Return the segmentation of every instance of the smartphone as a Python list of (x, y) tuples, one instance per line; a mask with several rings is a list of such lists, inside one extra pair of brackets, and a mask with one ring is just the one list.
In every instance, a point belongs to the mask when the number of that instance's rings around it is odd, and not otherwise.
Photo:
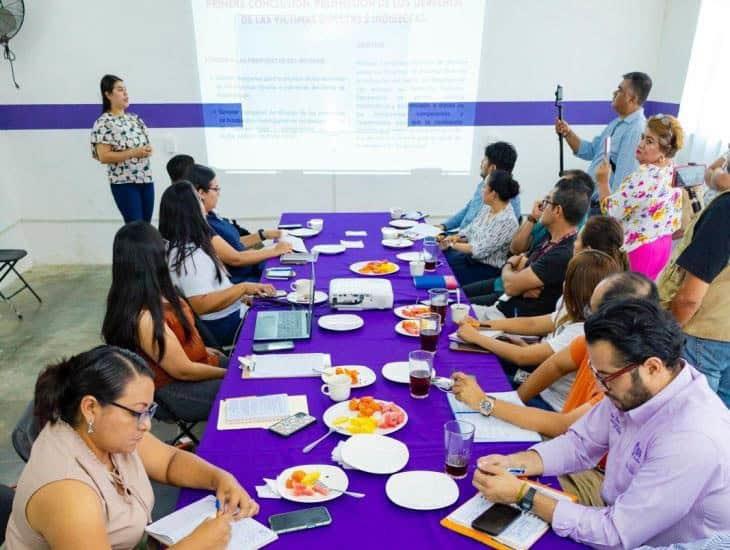
[(272, 530), (278, 534), (324, 526), (331, 524), (332, 519), (326, 507), (319, 507), (307, 508), (291, 512), (273, 515), (267, 519)]
[(272, 279), (288, 279), (296, 276), (296, 272), (290, 267), (273, 267), (265, 269), (265, 277)]
[(494, 504), (472, 522), (472, 528), (479, 531), (486, 533), (492, 536), (497, 536), (502, 532), (516, 519), (523, 513), (515, 507), (504, 504)]
[(262, 342), (253, 344), (252, 349), (255, 353), (265, 353), (269, 352), (276, 351), (290, 350), (294, 348), (294, 341), (274, 341), (272, 342)]
[(610, 162), (611, 144), (611, 136), (607, 136), (605, 139), (604, 144), (603, 154), (605, 159)]
[(294, 223), (290, 224), (279, 224), (278, 227), (280, 229), (294, 229), (303, 228), (302, 224), (297, 223)]
[(287, 437), (316, 422), (316, 418), (303, 412), (300, 412), (283, 419), (269, 427), (268, 430), (269, 430), (283, 437)]
[(690, 164), (688, 165), (676, 166), (674, 172), (673, 185), (676, 187), (682, 187), (684, 188), (693, 187), (704, 184), (704, 178), (706, 167), (704, 164)]

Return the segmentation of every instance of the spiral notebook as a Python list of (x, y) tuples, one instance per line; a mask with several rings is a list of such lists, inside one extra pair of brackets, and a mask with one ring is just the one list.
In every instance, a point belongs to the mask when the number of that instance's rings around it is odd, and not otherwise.
[[(473, 529), (471, 525), (474, 520), (494, 504), (478, 493), (455, 510), (440, 522), (442, 526), (461, 534), (474, 539), (499, 550), (528, 550), (550, 528), (549, 524), (536, 515), (529, 513), (523, 513), (516, 519), (498, 536), (491, 536), (483, 532)], [(560, 500), (576, 501), (576, 497), (536, 482), (527, 480), (529, 484), (545, 495)]]

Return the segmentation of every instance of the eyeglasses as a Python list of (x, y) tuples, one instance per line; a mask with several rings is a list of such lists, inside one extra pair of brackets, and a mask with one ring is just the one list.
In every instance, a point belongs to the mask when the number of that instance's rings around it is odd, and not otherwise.
[(219, 186), (214, 186), (216, 187), (211, 186), (210, 188), (209, 186), (209, 191), (215, 191), (216, 193), (220, 193), (221, 191), (221, 187)]
[(634, 363), (630, 364), (623, 368), (613, 373), (606, 375), (600, 373), (589, 360), (589, 366), (594, 376), (599, 383), (604, 389), (608, 390), (607, 384), (612, 381), (625, 374), (643, 365), (643, 363)]
[(541, 208), (544, 209), (549, 205), (555, 205), (556, 203), (552, 201), (552, 200), (548, 198), (544, 198), (541, 203)]
[(140, 426), (148, 420), (152, 421), (151, 420), (154, 416), (158, 408), (158, 404), (153, 402), (148, 409), (140, 412), (115, 402), (111, 402), (108, 404), (115, 406), (128, 412), (135, 417), (137, 421), (137, 425)]

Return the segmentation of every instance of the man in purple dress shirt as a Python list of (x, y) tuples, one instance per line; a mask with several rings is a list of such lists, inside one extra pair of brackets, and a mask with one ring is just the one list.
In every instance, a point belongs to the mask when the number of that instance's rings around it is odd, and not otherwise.
[[(643, 544), (664, 545), (707, 538), (718, 531), (730, 531), (730, 412), (709, 386), (704, 376), (680, 358), (683, 336), (675, 320), (653, 303), (639, 298), (609, 302), (585, 322), (585, 333), (594, 374), (607, 396), (562, 436), (536, 445), (526, 452), (509, 455), (489, 455), (479, 459), (474, 485), (492, 502), (516, 503), (524, 510), (529, 510), (551, 523), (555, 533), (598, 548), (634, 548)], [(606, 452), (608, 457), (602, 495), (607, 507), (589, 507), (566, 501), (558, 501), (529, 489), (523, 481), (507, 473), (506, 468), (521, 467), (530, 475), (556, 475), (580, 471), (593, 467)]]

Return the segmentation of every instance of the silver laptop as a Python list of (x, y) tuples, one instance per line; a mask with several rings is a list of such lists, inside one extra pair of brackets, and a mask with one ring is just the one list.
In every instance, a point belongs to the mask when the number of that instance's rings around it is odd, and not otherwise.
[(311, 261), (311, 270), (312, 289), (308, 304), (307, 309), (298, 309), (267, 311), (261, 311), (257, 314), (253, 340), (256, 341), (293, 340), (310, 339), (316, 283), (314, 261)]

